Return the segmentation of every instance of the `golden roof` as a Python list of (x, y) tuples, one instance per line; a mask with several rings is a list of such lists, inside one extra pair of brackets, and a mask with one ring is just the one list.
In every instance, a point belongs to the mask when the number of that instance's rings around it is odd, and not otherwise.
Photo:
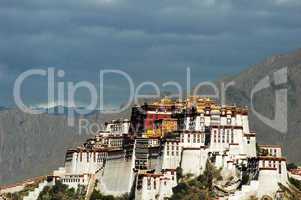
[(163, 97), (165, 98), (161, 99), (161, 103), (164, 104), (174, 104), (174, 101), (171, 99), (167, 97)]
[(174, 105), (175, 103), (173, 100), (167, 97), (165, 97), (153, 103), (153, 105), (161, 106)]
[(198, 106), (197, 107), (197, 112), (202, 113), (206, 112), (204, 111), (204, 107)]

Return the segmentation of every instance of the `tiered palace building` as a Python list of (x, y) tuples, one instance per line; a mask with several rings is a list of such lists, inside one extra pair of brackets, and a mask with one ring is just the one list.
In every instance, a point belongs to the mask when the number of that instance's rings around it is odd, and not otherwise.
[[(247, 199), (251, 196), (261, 197), (265, 195), (275, 197), (279, 191), (278, 183), (287, 184), (287, 178), (286, 159), (282, 157), (281, 147), (276, 145), (257, 145), (255, 132), (250, 131), (248, 113), (247, 108), (242, 107), (219, 105), (214, 101), (207, 98), (191, 97), (183, 101), (175, 101), (165, 98), (151, 104), (146, 104), (142, 106), (133, 106), (131, 120), (118, 120), (106, 123), (106, 128), (93, 138), (89, 139), (82, 145), (74, 149), (69, 149), (66, 154), (65, 166), (54, 172), (53, 176), (71, 187), (77, 188), (79, 184), (89, 186), (93, 180), (98, 180), (96, 187), (103, 193), (117, 196), (127, 192), (139, 200), (164, 199), (170, 197), (173, 193), (172, 189), (178, 184), (176, 170), (181, 168), (183, 173), (197, 176), (203, 173), (208, 160), (221, 170), (222, 176), (226, 179), (234, 176), (231, 184), (222, 188), (225, 194), (221, 195), (221, 199), (237, 200)], [(242, 176), (248, 176), (248, 183), (242, 183)]]

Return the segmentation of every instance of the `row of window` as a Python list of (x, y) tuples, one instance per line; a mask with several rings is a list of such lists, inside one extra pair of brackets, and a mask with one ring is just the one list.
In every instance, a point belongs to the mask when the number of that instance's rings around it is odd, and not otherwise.
[(112, 146), (116, 146), (114, 147), (118, 146), (122, 146), (122, 140), (110, 140), (110, 145)]
[[(147, 181), (147, 190), (151, 190), (152, 188), (151, 187), (151, 178), (148, 178)], [(157, 184), (155, 179), (153, 182), (153, 184), (154, 188), (152, 189), (155, 189), (157, 188)], [(166, 187), (167, 183), (165, 180), (163, 183)], [(174, 180), (174, 176), (172, 176), (172, 180)]]
[(170, 155), (170, 151), (167, 150), (166, 152), (167, 156), (172, 155), (170, 156), (179, 156), (179, 151), (171, 151), (171, 153)]
[[(97, 162), (99, 162), (99, 163), (103, 161), (107, 156), (107, 153), (105, 152), (100, 152), (102, 153), (98, 153), (97, 158)], [(88, 162), (93, 159), (94, 162), (96, 162), (96, 157), (95, 152), (93, 156), (92, 153), (88, 153), (90, 154), (87, 154), (86, 158), (87, 162)], [(83, 159), (82, 158), (82, 154), (77, 154), (77, 158), (76, 159), (77, 161), (79, 156), (80, 161), (81, 163)]]
[(113, 146), (121, 146), (123, 142), (123, 139), (112, 139), (104, 138), (106, 139), (102, 139), (101, 142), (96, 145), (107, 145), (109, 144)]
[[(62, 183), (80, 183), (80, 179), (62, 179)], [(84, 180), (83, 179), (83, 181), (84, 181)]]
[(234, 143), (234, 136), (233, 132), (228, 129), (227, 129), (225, 133), (222, 128), (220, 132), (219, 132), (216, 130), (213, 131), (213, 139), (214, 143)]
[(109, 125), (109, 130), (112, 132), (120, 132), (124, 130), (125, 127), (126, 129), (127, 124), (125, 123), (117, 123)]
[[(171, 150), (174, 150), (174, 148), (177, 150), (179, 150), (179, 146), (177, 144), (176, 146), (172, 145), (171, 147)], [(166, 145), (167, 151), (168, 149), (169, 151), (170, 147), (169, 145)]]
[[(187, 134), (187, 140), (185, 140), (189, 143), (204, 143), (205, 137), (205, 135), (203, 134)], [(184, 137), (184, 135), (181, 135), (181, 142), (183, 143), (185, 142)]]
[(148, 143), (150, 145), (158, 145), (159, 144), (159, 140), (149, 140)]
[[(196, 120), (189, 120), (189, 121), (188, 125), (190, 130), (193, 130), (196, 126)], [(220, 123), (220, 117), (211, 117), (212, 124), (213, 123)], [(205, 122), (204, 124), (205, 121), (204, 118), (201, 118), (200, 121), (200, 127), (204, 127), (205, 126)], [(228, 124), (226, 125), (231, 125), (232, 123), (232, 118), (227, 118), (226, 123)]]
[(116, 131), (122, 131), (122, 126), (111, 126), (111, 131), (115, 132)]
[(272, 156), (276, 157), (277, 155), (277, 150), (275, 149), (270, 149), (272, 148), (268, 149), (267, 150), (269, 155)]
[[(263, 160), (262, 165), (263, 168), (267, 167), (272, 168), (276, 168), (277, 163), (278, 165), (278, 171), (280, 175), (282, 170), (281, 167), (281, 162), (273, 161), (268, 161)], [(267, 162), (267, 165), (266, 163)]]
[[(191, 120), (191, 122), (190, 120), (188, 125), (189, 125), (188, 129), (189, 127), (189, 130), (195, 130), (196, 126), (195, 120)], [(200, 127), (203, 131), (205, 127), (205, 126), (204, 122), (202, 122), (200, 123)]]

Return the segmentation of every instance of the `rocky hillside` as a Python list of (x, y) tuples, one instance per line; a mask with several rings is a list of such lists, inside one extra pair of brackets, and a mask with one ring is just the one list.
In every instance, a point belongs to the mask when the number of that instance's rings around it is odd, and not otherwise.
[[(63, 165), (65, 152), (67, 148), (74, 147), (84, 141), (89, 136), (85, 134), (79, 135), (78, 126), (70, 127), (68, 126), (66, 117), (63, 115), (50, 115), (46, 114), (36, 115), (32, 115), (24, 113), (16, 109), (5, 110), (0, 111), (0, 184), (7, 184), (22, 180), (26, 178), (49, 174), (54, 169)], [(92, 122), (96, 122), (100, 124), (107, 120), (118, 118), (116, 115), (102, 115), (98, 113), (95, 113), (87, 118)], [(78, 125), (78, 118), (75, 123)], [(126, 113), (121, 115), (128, 115)]]

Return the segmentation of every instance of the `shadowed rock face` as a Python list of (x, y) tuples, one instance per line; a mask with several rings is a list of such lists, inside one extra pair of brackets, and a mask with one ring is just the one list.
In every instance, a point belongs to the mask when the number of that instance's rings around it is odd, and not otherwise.
[[(22, 179), (47, 174), (64, 163), (64, 157), (66, 149), (70, 147), (74, 147), (82, 142), (89, 136), (85, 135), (78, 135), (78, 127), (68, 127), (65, 116), (47, 115), (31, 115), (23, 113), (16, 109), (5, 109), (0, 112), (0, 184), (13, 183)], [(255, 84), (264, 77), (286, 66), (288, 67), (288, 82), (286, 85), (288, 88), (288, 134), (283, 134), (269, 127), (263, 123), (252, 113), (250, 113), (250, 121), (251, 129), (258, 133), (257, 137), (258, 143), (268, 143), (281, 144), (284, 149), (284, 155), (288, 157), (289, 161), (300, 162), (301, 156), (301, 121), (301, 49), (291, 54), (276, 56), (270, 58), (260, 64), (255, 65), (238, 75), (222, 80), (227, 81), (235, 80), (236, 84), (228, 90), (227, 97), (227, 103), (230, 104), (234, 103), (238, 105), (250, 105), (250, 93)], [(272, 118), (274, 114), (274, 103), (275, 105), (274, 91), (277, 87), (273, 86), (264, 90), (255, 95), (255, 107), (258, 112), (268, 117)], [(90, 120), (99, 123), (116, 118), (129, 117), (129, 111), (118, 115), (102, 115), (95, 113), (89, 117)]]

